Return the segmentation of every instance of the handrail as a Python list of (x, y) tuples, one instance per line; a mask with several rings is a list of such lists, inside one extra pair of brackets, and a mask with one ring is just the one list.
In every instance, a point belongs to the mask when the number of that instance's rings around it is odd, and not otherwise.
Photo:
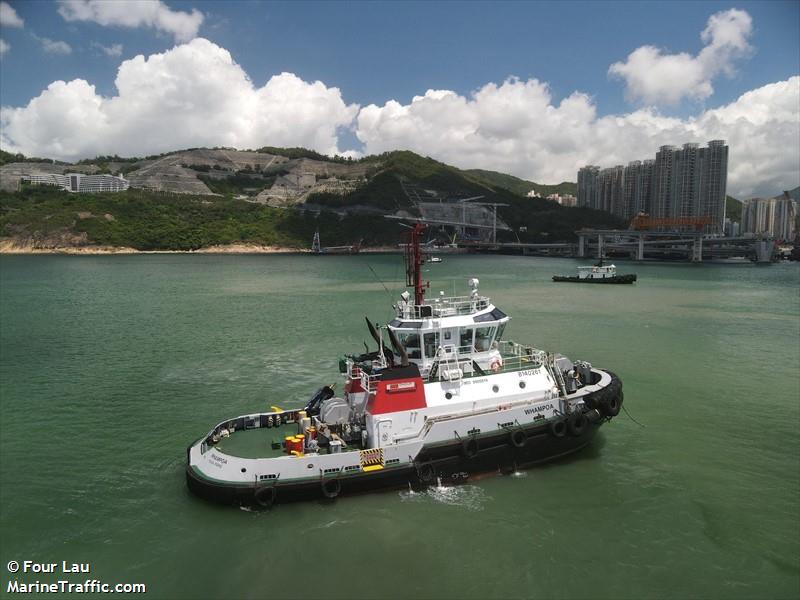
[(424, 311), (421, 309), (429, 306), (432, 316), (436, 317), (471, 314), (489, 307), (491, 303), (490, 297), (480, 295), (475, 297), (469, 296), (461, 296), (445, 297), (426, 299), (424, 303), (419, 305), (409, 304), (398, 304), (396, 313), (399, 318), (420, 318)]

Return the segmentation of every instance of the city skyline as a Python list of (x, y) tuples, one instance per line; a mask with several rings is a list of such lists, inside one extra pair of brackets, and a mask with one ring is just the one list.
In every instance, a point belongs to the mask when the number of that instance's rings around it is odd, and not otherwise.
[(743, 233), (766, 234), (777, 239), (785, 241), (793, 241), (796, 235), (795, 224), (797, 214), (796, 203), (790, 198), (785, 196), (776, 198), (756, 198), (744, 201), (742, 208), (742, 214), (741, 229)]
[(652, 159), (631, 161), (627, 166), (619, 165), (602, 169), (595, 165), (588, 165), (578, 170), (578, 204), (612, 213), (627, 221), (642, 213), (658, 219), (673, 219), (707, 217), (712, 221), (705, 229), (713, 233), (720, 233), (724, 230), (728, 159), (728, 147), (723, 140), (710, 140), (707, 146), (701, 148), (698, 143), (686, 142), (680, 147), (673, 145), (663, 145)]
[[(625, 164), (678, 139), (692, 143), (725, 138), (731, 147), (728, 190), (741, 199), (800, 186), (800, 40), (796, 30), (800, 4), (789, 2), (708, 2), (642, 4), (611, 2), (413, 3), (154, 2), (129, 4), (91, 0), (27, 2), (0, 0), (1, 147), (8, 151), (67, 160), (110, 154), (142, 156), (184, 148), (221, 146), (251, 149), (266, 146), (306, 147), (327, 154), (358, 156), (407, 149), (461, 168), (493, 169), (545, 185), (572, 179), (581, 164)], [(654, 7), (659, 13), (659, 28), (650, 27)]]

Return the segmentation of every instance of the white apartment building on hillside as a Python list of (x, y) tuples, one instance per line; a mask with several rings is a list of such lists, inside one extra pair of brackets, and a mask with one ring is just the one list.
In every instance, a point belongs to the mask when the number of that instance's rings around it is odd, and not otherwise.
[(33, 174), (22, 177), (23, 181), (27, 181), (34, 185), (50, 185), (60, 187), (66, 191), (88, 193), (126, 191), (129, 187), (129, 182), (122, 177), (105, 174), (98, 174), (90, 175), (78, 173), (69, 173), (65, 174)]

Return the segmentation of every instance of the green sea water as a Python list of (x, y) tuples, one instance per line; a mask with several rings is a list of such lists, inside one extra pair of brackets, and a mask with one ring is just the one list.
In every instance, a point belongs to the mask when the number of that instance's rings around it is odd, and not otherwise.
[(513, 318), (504, 336), (613, 370), (623, 379), (627, 412), (603, 428), (591, 447), (569, 459), (508, 476), (490, 476), (462, 486), (412, 494), (404, 490), (284, 506), (262, 512), (212, 505), (188, 494), (183, 473), (186, 446), (224, 418), (268, 408), (300, 406), (320, 385), (338, 381), (337, 359), (344, 352), (359, 351), (368, 337), (363, 318), (387, 322), (404, 274), (399, 256), (318, 257), (285, 255), (138, 255), (130, 256), (3, 256), (0, 262), (0, 593), (8, 598), (8, 581), (84, 581), (88, 575), (10, 575), (7, 561), (91, 563), (91, 577), (109, 583), (143, 582), (152, 598), (798, 598), (800, 586), (800, 264), (752, 265), (622, 264), (619, 271), (637, 271), (640, 281), (632, 286), (587, 286), (551, 283), (553, 273), (574, 273), (575, 260), (452, 255), (425, 271), (433, 292), (464, 293), (468, 277), (479, 277), (482, 291)]

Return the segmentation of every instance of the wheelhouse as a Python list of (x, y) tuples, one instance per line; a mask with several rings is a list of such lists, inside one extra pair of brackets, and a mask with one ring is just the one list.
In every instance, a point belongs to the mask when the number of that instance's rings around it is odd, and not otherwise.
[(577, 268), (579, 279), (585, 279), (589, 278), (593, 279), (612, 278), (616, 276), (616, 267), (613, 265), (601, 266), (596, 265), (594, 266), (582, 266)]
[(478, 279), (469, 279), (469, 285), (472, 291), (469, 296), (444, 297), (443, 293), (432, 299), (424, 299), (421, 304), (411, 304), (409, 293), (404, 293), (395, 308), (396, 316), (387, 326), (397, 337), (406, 350), (409, 361), (417, 365), (423, 375), (427, 374), (434, 363), (453, 360), (475, 362), (481, 370), (489, 369), (498, 361), (503, 364), (498, 346), (510, 317), (492, 304), (489, 298), (478, 293)]

